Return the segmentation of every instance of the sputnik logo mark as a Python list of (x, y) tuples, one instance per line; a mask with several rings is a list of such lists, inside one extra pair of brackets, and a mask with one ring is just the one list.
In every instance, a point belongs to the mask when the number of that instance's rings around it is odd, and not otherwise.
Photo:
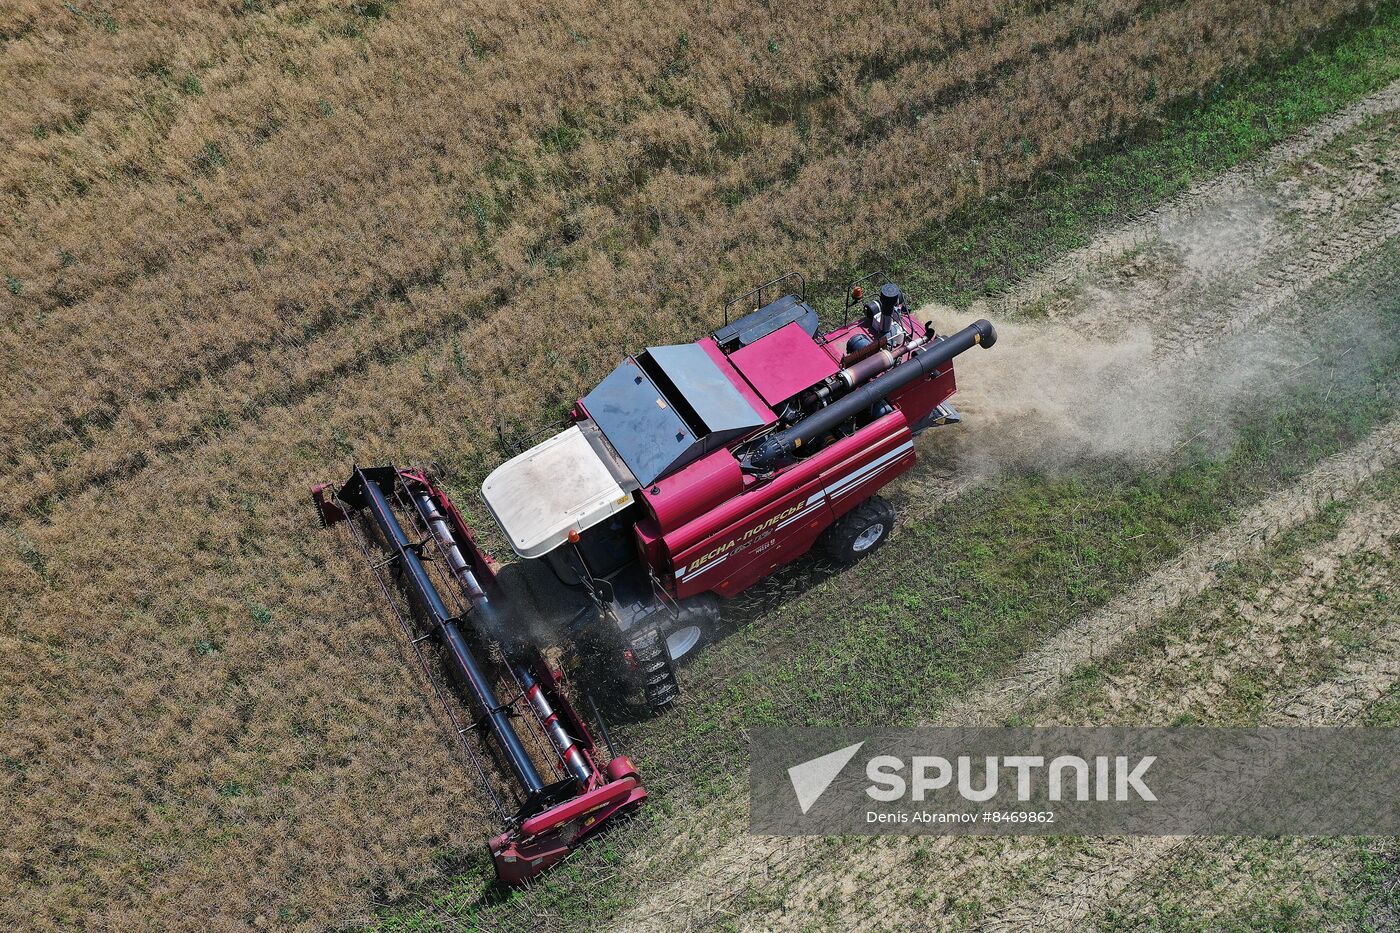
[(797, 797), (801, 811), (805, 815), (827, 789), (841, 771), (865, 743), (864, 741), (809, 760), (789, 768), (788, 774)]

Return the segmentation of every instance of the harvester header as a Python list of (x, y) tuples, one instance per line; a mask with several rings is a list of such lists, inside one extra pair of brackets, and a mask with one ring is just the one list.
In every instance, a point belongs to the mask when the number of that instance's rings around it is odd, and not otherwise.
[[(614, 754), (603, 764), (590, 730), (565, 692), (563, 674), (551, 668), (538, 648), (516, 634), (497, 605), (500, 596), (494, 570), (450, 499), (426, 473), (385, 467), (356, 470), (338, 491), (324, 485), (313, 490), (325, 525), (346, 521), (378, 577), (430, 681), (436, 683), (435, 673), (419, 646), (426, 640), (435, 641), (443, 666), (466, 698), (471, 725), (464, 725), (453, 701), (439, 688), (445, 711), (478, 778), (483, 782), (505, 826), (489, 843), (498, 878), (505, 884), (519, 883), (550, 867), (613, 816), (634, 809), (647, 796), (629, 759)], [(392, 566), (409, 600), (410, 613), (400, 613), (383, 570)], [(432, 563), (456, 592), (451, 609), (424, 562)], [(480, 661), (472, 644), (499, 651), (505, 661), (498, 665)], [(372, 560), (366, 539), (372, 534), (389, 556), (384, 560)], [(363, 531), (347, 520), (358, 515), (369, 518)], [(529, 729), (523, 738), (514, 722), (525, 718)], [(415, 534), (410, 536), (397, 516), (405, 514)]]

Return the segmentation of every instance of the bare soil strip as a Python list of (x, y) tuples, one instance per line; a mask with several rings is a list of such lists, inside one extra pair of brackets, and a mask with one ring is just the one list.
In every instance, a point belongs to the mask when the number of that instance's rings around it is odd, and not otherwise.
[[(1389, 290), (1398, 274), (1374, 258), (1400, 235), (1400, 120), (1393, 108), (1400, 86), (1391, 86), (1373, 106), (1369, 101), (1316, 134), (1179, 200), (1129, 227), (1106, 234), (1006, 298), (963, 310), (926, 306), (922, 315), (946, 331), (982, 314), (997, 322), (1002, 337), (995, 352), (962, 361), (958, 405), (971, 422), (965, 430), (926, 445), (930, 460), (903, 487), (916, 510), (933, 508), (1008, 466), (1053, 467), (1086, 454), (1115, 457), (1147, 466), (1199, 435), (1210, 436), (1238, 403), (1257, 395), (1261, 387), (1295, 378), (1326, 356), (1344, 358), (1348, 343), (1371, 338), (1343, 303), (1324, 309), (1299, 298), (1322, 283), (1354, 275)], [(1323, 346), (1308, 346), (1298, 337), (1304, 326), (1327, 320)]]
[[(1276, 681), (1259, 725), (1356, 725), (1367, 708), (1400, 683), (1400, 636), (1393, 617), (1372, 620), (1380, 629), (1375, 640), (1352, 653), (1337, 672), (1290, 687), (1289, 664), (1313, 650), (1335, 650), (1349, 627), (1366, 624), (1334, 604), (1354, 592), (1396, 593), (1395, 536), (1400, 524), (1400, 501), (1372, 500), (1351, 514), (1336, 538), (1313, 547), (1303, 558), (1300, 574), (1260, 593), (1263, 603), (1237, 607), (1247, 613), (1248, 625), (1238, 642), (1227, 632), (1200, 631), (1179, 647), (1182, 653), (1145, 657), (1113, 682), (1109, 694), (1114, 721), (1138, 721), (1145, 715), (1155, 724), (1166, 724), (1183, 705), (1209, 708), (1210, 699), (1227, 695), (1233, 674), (1249, 667)], [(1173, 862), (1221, 849), (1227, 863), (1278, 848), (1275, 841), (1168, 838), (1107, 840), (1092, 862), (1057, 872), (1033, 889), (1036, 896), (1008, 907), (999, 917), (1008, 929), (1020, 928), (1038, 918), (1052, 917), (1055, 929), (1072, 929), (1113, 906), (1125, 911), (1154, 893), (1154, 878)], [(1337, 859), (1315, 843), (1304, 843), (1287, 854), (1297, 870), (1324, 873)], [(1062, 703), (1054, 720), (1083, 721), (1086, 712), (1072, 702)], [(1193, 688), (1177, 692), (1184, 666)], [(1215, 661), (1217, 653), (1229, 658), (1226, 664)]]
[[(1262, 191), (1323, 148), (1374, 119), (1400, 111), (1400, 80), (1375, 94), (1273, 148), (1245, 166), (1200, 185), (1172, 199), (1131, 224), (1105, 231), (1084, 247), (1063, 256), (995, 298), (975, 304), (973, 309), (1005, 317), (1020, 313), (1092, 275), (1110, 270), (1129, 255), (1167, 239), (1179, 238), (1201, 219), (1242, 214), (1241, 205), (1259, 203)], [(1249, 271), (1251, 256), (1240, 256), (1236, 249), (1229, 254), (1229, 266), (1235, 276)], [(1296, 232), (1312, 241), (1320, 234), (1318, 229)]]
[[(687, 891), (715, 869), (725, 873), (721, 884), (704, 886), (703, 908), (679, 918), (700, 927), (737, 919), (745, 930), (799, 928), (816, 916), (833, 928), (860, 926), (888, 929), (964, 926), (959, 904), (976, 905), (976, 926), (991, 929), (1074, 929), (1113, 904), (1161, 891), (1161, 879), (1151, 879), (1175, 860), (1216, 858), (1250, 865), (1268, 858), (1282, 894), (1304, 876), (1315, 886), (1341, 884), (1340, 866), (1356, 852), (1349, 846), (1334, 852), (1329, 843), (1192, 839), (991, 840), (990, 839), (752, 840), (753, 846), (731, 846), (683, 885)], [(1200, 632), (1184, 647), (1192, 656), (1149, 654), (1115, 680), (1109, 717), (1117, 721), (1169, 721), (1180, 704), (1174, 692), (1176, 670), (1194, 658), (1201, 689), (1211, 695), (1223, 690), (1237, 668), (1251, 663), (1269, 668), (1301, 625), (1319, 640), (1355, 621), (1332, 609), (1331, 596), (1376, 588), (1394, 589), (1395, 532), (1400, 501), (1368, 497), (1350, 513), (1335, 536), (1315, 545), (1291, 563), (1299, 572), (1261, 590), (1259, 609), (1248, 616), (1248, 658), (1238, 657), (1235, 666), (1214, 664), (1208, 650), (1235, 651), (1228, 632)], [(1276, 700), (1281, 711), (1265, 717), (1263, 724), (1345, 725), (1400, 681), (1400, 637), (1392, 627), (1322, 682), (1310, 682), (1294, 703), (1282, 688)], [(1087, 718), (1079, 699), (1072, 695), (1056, 704), (1049, 721), (1076, 723)], [(1022, 690), (1022, 711), (1042, 699), (1040, 690)], [(1232, 900), (1221, 899), (1221, 910), (1241, 903), (1241, 893)], [(977, 722), (976, 715), (953, 715), (953, 722)], [(1273, 514), (1281, 518), (1295, 513), (1284, 507)], [(1100, 710), (1090, 710), (1089, 719), (1104, 720)], [(1280, 689), (1290, 681), (1280, 673)]]
[(1318, 515), (1328, 504), (1348, 495), (1371, 477), (1400, 460), (1400, 420), (1392, 420), (1357, 447), (1328, 459), (1298, 483), (1249, 510), (1236, 522), (1191, 547), (1127, 593), (1067, 629), (1028, 657), (1015, 673), (955, 705), (940, 725), (1000, 724), (1011, 713), (1057, 692), (1067, 676), (1086, 664), (1102, 658), (1127, 639), (1159, 619), (1162, 612), (1216, 584), (1220, 571), (1231, 562), (1259, 552), (1280, 534)]

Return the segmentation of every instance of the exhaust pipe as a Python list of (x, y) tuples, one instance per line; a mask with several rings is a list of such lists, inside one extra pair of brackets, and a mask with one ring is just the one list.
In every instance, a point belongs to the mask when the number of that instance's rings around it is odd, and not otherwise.
[(839, 371), (838, 375), (849, 390), (879, 374), (893, 367), (895, 362), (893, 354), (889, 350), (881, 349), (873, 353)]
[(869, 382), (786, 429), (775, 433), (764, 439), (748, 458), (748, 467), (760, 471), (769, 470), (785, 457), (907, 385), (934, 372), (957, 356), (974, 346), (989, 348), (997, 341), (994, 327), (987, 320), (979, 320), (955, 334), (937, 339), (914, 352), (908, 359)]
[(881, 314), (878, 332), (882, 335), (888, 335), (896, 316), (898, 307), (902, 300), (902, 293), (898, 286), (892, 283), (887, 283), (881, 289), (879, 296), (879, 305)]

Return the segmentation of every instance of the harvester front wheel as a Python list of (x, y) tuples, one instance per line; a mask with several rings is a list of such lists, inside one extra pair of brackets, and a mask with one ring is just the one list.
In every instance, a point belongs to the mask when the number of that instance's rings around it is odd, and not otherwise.
[(670, 657), (665, 640), (657, 629), (652, 628), (632, 639), (630, 649), (647, 707), (653, 710), (660, 710), (670, 705), (679, 695), (680, 690), (675, 671), (675, 665)]
[(669, 625), (652, 629), (634, 638), (631, 647), (647, 706), (656, 711), (667, 707), (679, 696), (680, 688), (677, 678), (677, 668), (684, 658), (691, 657), (699, 647), (714, 637), (720, 619), (719, 600), (712, 594), (703, 594), (681, 601), (677, 617)]
[(710, 593), (704, 593), (681, 601), (677, 618), (667, 631), (666, 639), (668, 652), (673, 663), (689, 656), (714, 637), (720, 621), (719, 599)]
[(896, 517), (893, 507), (880, 496), (872, 496), (839, 519), (823, 533), (821, 541), (822, 550), (830, 559), (843, 564), (853, 564), (870, 554), (886, 541), (893, 528)]

